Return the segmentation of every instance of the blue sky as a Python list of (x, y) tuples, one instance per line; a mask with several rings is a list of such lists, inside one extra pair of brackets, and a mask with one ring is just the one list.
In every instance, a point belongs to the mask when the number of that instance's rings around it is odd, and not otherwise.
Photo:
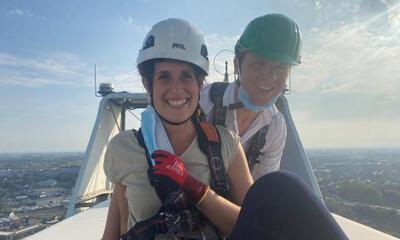
[[(99, 99), (93, 95), (93, 64), (97, 64), (98, 80), (102, 82), (113, 82), (118, 90), (143, 91), (135, 66), (137, 52), (146, 33), (155, 22), (171, 17), (184, 18), (200, 28), (207, 37), (211, 59), (222, 49), (231, 49), (246, 25), (253, 18), (267, 13), (276, 12), (287, 14), (298, 23), (303, 34), (303, 64), (292, 70), (292, 94), (287, 97), (303, 143), (307, 147), (400, 147), (400, 36), (399, 0), (354, 0), (350, 2), (343, 0), (279, 0), (215, 1), (173, 0), (99, 1), (1, 0), (0, 5), (0, 107), (0, 152), (75, 151), (84, 151), (95, 120)], [(212, 67), (208, 82), (223, 79)], [(222, 55), (216, 58), (217, 68), (222, 62)]]

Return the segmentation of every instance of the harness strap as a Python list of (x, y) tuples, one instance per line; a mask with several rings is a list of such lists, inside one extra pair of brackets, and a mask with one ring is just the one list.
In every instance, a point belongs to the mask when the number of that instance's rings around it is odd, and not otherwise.
[[(153, 172), (153, 164), (148, 149), (145, 144), (141, 128), (139, 128), (139, 130), (132, 129), (137, 140), (139, 145), (145, 150), (146, 159), (148, 164), (148, 167), (147, 174), (151, 185), (154, 187), (154, 181), (152, 176)], [(157, 192), (157, 196), (158, 195), (160, 199), (164, 199), (164, 196), (160, 196), (160, 193)]]
[(211, 187), (215, 192), (224, 197), (228, 196), (230, 188), (230, 184), (227, 175), (226, 175), (224, 163), (222, 158), (220, 137), (218, 132), (216, 128), (211, 124), (205, 122), (201, 122), (193, 121), (196, 128), (199, 146), (200, 150), (207, 156), (210, 169), (211, 177)]
[(262, 156), (261, 150), (264, 146), (266, 142), (266, 135), (268, 131), (269, 127), (269, 125), (265, 125), (267, 126), (262, 127), (251, 139), (249, 147), (246, 153), (247, 161), (248, 159), (248, 165), (251, 173), (254, 169), (255, 164), (259, 163), (261, 162), (257, 159), (261, 154)]
[(140, 127), (139, 130), (137, 130), (133, 129), (134, 134), (140, 146), (145, 150), (146, 158), (149, 168), (150, 169), (152, 169), (153, 166), (152, 163), (150, 156), (150, 153), (149, 153), (144, 141), (143, 135)]
[(210, 96), (211, 100), (214, 105), (213, 112), (213, 123), (214, 125), (218, 125), (225, 126), (225, 119), (226, 115), (227, 107), (223, 106), (223, 97), (226, 89), (229, 83), (225, 82), (216, 82), (211, 85), (210, 94)]
[(164, 216), (159, 214), (156, 215), (146, 220), (137, 223), (126, 233), (121, 236), (121, 240), (150, 240), (154, 239), (157, 234), (162, 233), (166, 233), (167, 231)]
[(220, 142), (218, 133), (216, 129), (213, 125), (205, 123), (206, 122), (200, 122), (199, 124), (204, 133), (207, 138), (208, 141), (210, 142), (219, 144)]
[(238, 109), (244, 107), (243, 103), (241, 102), (235, 102), (237, 103), (233, 103), (229, 105), (228, 109), (232, 110), (234, 109)]
[[(210, 91), (210, 99), (214, 105), (213, 112), (213, 124), (225, 126), (226, 128), (225, 122), (227, 110), (239, 109), (243, 107), (243, 103), (238, 102), (231, 104), (227, 107), (223, 106), (223, 97), (227, 87), (229, 83), (223, 82), (216, 82), (212, 84)], [(250, 141), (249, 149), (247, 150), (246, 155), (248, 161), (248, 165), (251, 173), (254, 169), (254, 165), (260, 163), (258, 157), (262, 154), (260, 150), (264, 147), (266, 140), (266, 135), (268, 131), (268, 124), (259, 130), (252, 138)], [(240, 85), (240, 80), (235, 83)]]

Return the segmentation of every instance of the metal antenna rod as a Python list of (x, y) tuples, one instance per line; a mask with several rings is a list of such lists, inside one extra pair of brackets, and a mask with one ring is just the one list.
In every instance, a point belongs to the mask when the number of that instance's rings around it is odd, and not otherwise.
[(229, 82), (228, 75), (228, 61), (225, 61), (225, 71), (224, 78), (224, 82)]
[(97, 76), (96, 71), (96, 64), (94, 64), (94, 92), (96, 97), (100, 97), (99, 96), (97, 93), (97, 83), (96, 74)]

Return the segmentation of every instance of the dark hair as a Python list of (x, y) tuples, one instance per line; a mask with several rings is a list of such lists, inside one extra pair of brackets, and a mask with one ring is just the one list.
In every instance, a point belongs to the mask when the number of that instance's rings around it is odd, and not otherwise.
[(248, 52), (248, 51), (240, 47), (239, 44), (236, 44), (235, 49), (235, 57), (237, 58), (239, 66), (237, 67), (240, 67), (242, 63), (243, 59)]
[(152, 89), (152, 86), (154, 74), (155, 64), (161, 62), (169, 61), (173, 62), (182, 63), (190, 65), (193, 69), (198, 85), (200, 86), (203, 84), (206, 74), (201, 68), (191, 63), (179, 60), (170, 59), (166, 58), (160, 58), (158, 59), (154, 59), (148, 60), (143, 62), (138, 65), (138, 69), (141, 76), (147, 81), (148, 81), (150, 89)]

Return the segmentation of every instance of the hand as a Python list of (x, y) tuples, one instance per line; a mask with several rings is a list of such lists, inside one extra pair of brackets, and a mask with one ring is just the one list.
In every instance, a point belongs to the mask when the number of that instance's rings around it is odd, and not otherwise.
[(195, 206), (204, 196), (208, 190), (208, 186), (194, 178), (187, 172), (185, 167), (181, 159), (177, 156), (166, 151), (158, 150), (153, 153), (151, 157), (155, 160), (156, 164), (153, 168), (153, 174), (156, 176), (164, 176), (171, 180), (185, 192), (192, 202)]

